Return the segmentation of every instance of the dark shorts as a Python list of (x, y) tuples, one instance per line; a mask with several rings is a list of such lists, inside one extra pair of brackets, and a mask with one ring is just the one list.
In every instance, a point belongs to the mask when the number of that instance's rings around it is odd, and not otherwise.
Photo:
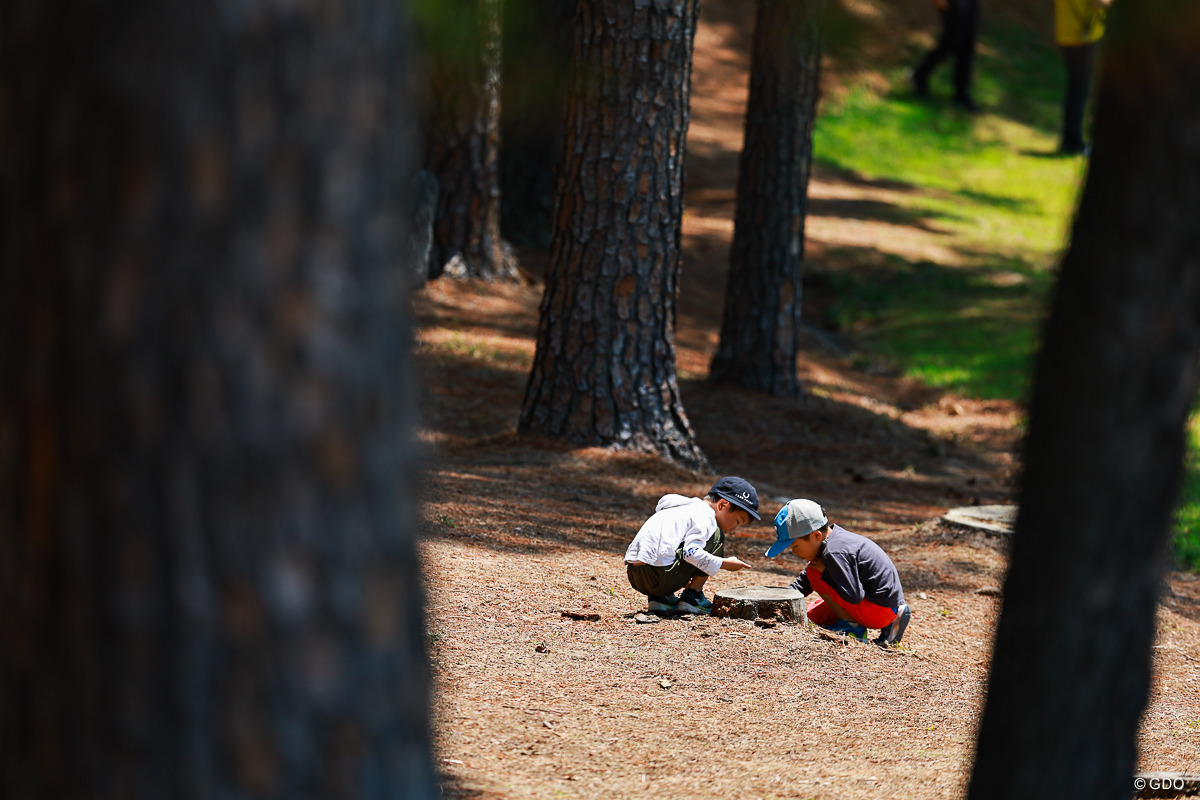
[[(697, 575), (702, 573), (699, 569), (683, 559), (683, 545), (681, 544), (675, 554), (674, 562), (670, 566), (636, 565), (627, 565), (627, 574), (631, 587), (641, 593), (651, 596), (664, 596), (673, 594), (687, 585)], [(723, 557), (724, 551), (723, 533), (718, 529), (705, 545), (704, 550), (718, 557)]]

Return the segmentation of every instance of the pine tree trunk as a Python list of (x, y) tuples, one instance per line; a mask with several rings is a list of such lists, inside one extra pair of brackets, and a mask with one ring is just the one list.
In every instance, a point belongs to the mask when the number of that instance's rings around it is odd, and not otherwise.
[(783, 397), (796, 397), (801, 392), (796, 373), (801, 312), (802, 273), (807, 192), (812, 160), (812, 133), (819, 83), (820, 54), (819, 31), (823, 0), (758, 0), (743, 147), (740, 155), (735, 226), (720, 340), (710, 368), (710, 380)]
[(9, 798), (432, 798), (420, 586), (414, 563), (414, 456), (400, 236), (394, 236), (410, 146), (397, 132), (407, 113), (404, 27), (393, 2), (370, 0), (327, 6), (250, 1), (215, 9), (206, 4), (56, 2), (3, 6), (0, 29), (0, 448), (0, 795)]
[(576, 11), (574, 89), (568, 105), (567, 142), (557, 195), (555, 233), (542, 303), (535, 358), (521, 414), (520, 429), (587, 443), (658, 452), (687, 465), (707, 466), (682, 407), (677, 383), (674, 335), (681, 232), (683, 170), (692, 49), (697, 19), (696, 0), (651, 0), (639, 4), (615, 0), (580, 0)]
[(1158, 589), (1181, 474), (1185, 422), (1196, 395), (1200, 334), (1200, 183), (1194, 170), (1181, 167), (1200, 163), (1200, 62), (1190, 31), (1200, 30), (1200, 16), (1194, 3), (1116, 3), (1096, 107), (1094, 153), (1037, 366), (1013, 549), (970, 793), (972, 800), (999, 798), (1116, 800), (1131, 796), (1139, 719), (1148, 698)]
[[(492, 280), (517, 278), (516, 261), (500, 234), (499, 150), (501, 38), (500, 30), (501, 0), (442, 0), (463, 11), (441, 22), (464, 27), (465, 40), (458, 40), (458, 46), (437, 48), (430, 54), (429, 128), (426, 134), (427, 164), (438, 180), (439, 190), (429, 277), (474, 277)], [(435, 34), (439, 42), (448, 36), (446, 30)]]

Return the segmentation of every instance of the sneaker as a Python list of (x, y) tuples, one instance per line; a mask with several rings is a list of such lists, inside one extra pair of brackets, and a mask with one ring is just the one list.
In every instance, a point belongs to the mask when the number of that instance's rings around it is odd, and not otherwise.
[(679, 598), (673, 595), (666, 596), (648, 596), (648, 611), (654, 613), (672, 613), (676, 611), (679, 603)]
[(873, 641), (877, 644), (885, 647), (899, 642), (911, 618), (911, 609), (907, 604), (903, 604), (899, 607), (897, 616), (895, 620), (885, 628), (881, 630), (879, 637)]
[(867, 637), (865, 627), (852, 621), (844, 620), (839, 620), (833, 624), (827, 627), (827, 630), (853, 638), (865, 641)]
[(702, 592), (691, 589), (684, 589), (680, 596), (677, 608), (678, 611), (688, 613), (709, 615), (713, 609), (710, 601), (706, 599)]

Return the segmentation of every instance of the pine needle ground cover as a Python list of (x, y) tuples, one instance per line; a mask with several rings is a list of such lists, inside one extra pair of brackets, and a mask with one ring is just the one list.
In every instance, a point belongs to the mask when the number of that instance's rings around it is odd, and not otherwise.
[[(700, 441), (721, 474), (742, 474), (755, 484), (769, 515), (793, 495), (820, 497), (836, 521), (879, 542), (896, 563), (915, 614), (899, 650), (830, 642), (808, 627), (697, 618), (638, 624), (646, 600), (628, 586), (622, 557), (627, 544), (663, 493), (703, 494), (715, 477), (677, 469), (657, 458), (516, 435), (514, 430), (536, 326), (538, 287), (440, 281), (417, 296), (426, 467), (421, 481), (427, 636), (434, 680), (435, 753), (446, 798), (823, 798), (845, 800), (960, 797), (972, 756), (1006, 561), (1005, 538), (946, 525), (938, 517), (951, 506), (1009, 502), (1021, 411), (1015, 403), (933, 391), (899, 375), (873, 373), (813, 340), (800, 368), (811, 395), (801, 404), (709, 385), (699, 377), (682, 380), (685, 404)], [(1200, 580), (1172, 571), (1158, 619), (1152, 697), (1140, 732), (1140, 770), (1190, 770), (1200, 746), (1200, 686), (1195, 685), (1195, 642), (1200, 634)], [(762, 557), (774, 537), (769, 523), (736, 530), (728, 547), (753, 569), (711, 579), (707, 592), (740, 585), (787, 585), (799, 562)], [(693, 269), (704, 276), (721, 265), (693, 244)], [(698, 370), (712, 351), (683, 346), (679, 358)], [(710, 342), (716, 322), (708, 329), (682, 331), (687, 342)]]

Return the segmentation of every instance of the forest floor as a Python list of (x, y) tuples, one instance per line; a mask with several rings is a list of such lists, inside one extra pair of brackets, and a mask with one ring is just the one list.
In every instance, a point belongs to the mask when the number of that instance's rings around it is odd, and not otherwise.
[[(1006, 560), (1005, 537), (948, 525), (939, 516), (953, 506), (1012, 503), (1023, 412), (1016, 404), (949, 395), (861, 365), (849, 342), (811, 326), (799, 368), (807, 394), (800, 402), (769, 398), (703, 382), (718, 334), (732, 222), (751, 23), (745, 2), (705, 0), (696, 48), (676, 346), (684, 405), (715, 474), (695, 474), (653, 457), (515, 435), (515, 423), (532, 359), (541, 287), (442, 280), (422, 288), (415, 299), (426, 469), (422, 486), (427, 625), (434, 682), (433, 725), (443, 796), (453, 798), (938, 798), (962, 796), (969, 771), (1000, 600), (989, 588), (1002, 586)], [(743, 475), (759, 489), (764, 521), (735, 531), (727, 547), (754, 568), (710, 579), (708, 592), (741, 585), (787, 585), (799, 566), (792, 556), (762, 557), (774, 537), (769, 520), (785, 500), (803, 495), (821, 501), (835, 522), (879, 541), (897, 565), (914, 616), (899, 650), (829, 641), (808, 627), (698, 618), (636, 623), (646, 600), (627, 585), (623, 551), (663, 493), (704, 494), (716, 476)], [(1200, 771), (1200, 582), (1195, 575), (1168, 573), (1154, 652), (1154, 689), (1141, 729), (1139, 770)], [(810, 260), (847, 243), (945, 263), (954, 259), (936, 232), (893, 223), (885, 212), (895, 188), (817, 170), (811, 185), (805, 252)], [(820, 291), (806, 289), (805, 319), (820, 320)], [(599, 615), (596, 621), (571, 620), (563, 611)]]

